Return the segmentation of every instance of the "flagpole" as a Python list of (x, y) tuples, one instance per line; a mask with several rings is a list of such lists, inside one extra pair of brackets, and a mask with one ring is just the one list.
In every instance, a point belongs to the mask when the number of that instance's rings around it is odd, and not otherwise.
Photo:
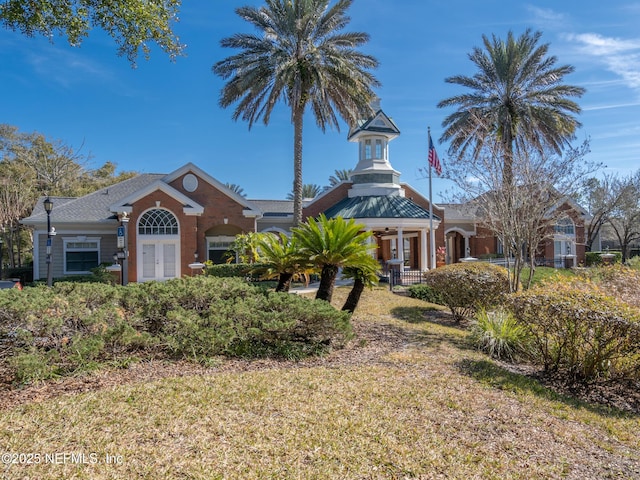
[[(435, 233), (433, 227), (433, 214), (432, 191), (432, 169), (431, 162), (427, 162), (429, 163), (429, 212), (430, 220), (429, 218), (430, 242), (430, 269), (434, 269), (436, 265)], [(431, 141), (430, 131), (430, 127), (428, 127), (428, 141)]]

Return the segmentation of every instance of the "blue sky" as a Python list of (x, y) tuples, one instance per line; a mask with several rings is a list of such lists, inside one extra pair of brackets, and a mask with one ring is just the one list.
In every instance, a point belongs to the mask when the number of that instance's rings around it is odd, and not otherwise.
[[(249, 131), (246, 123), (231, 120), (232, 111), (219, 108), (217, 101), (223, 82), (211, 72), (211, 65), (235, 51), (219, 47), (220, 39), (238, 32), (251, 32), (251, 27), (233, 12), (237, 6), (263, 4), (256, 0), (185, 0), (175, 30), (187, 46), (186, 55), (173, 63), (153, 44), (150, 61), (140, 58), (134, 70), (125, 58), (117, 56), (114, 41), (97, 30), (78, 48), (70, 47), (64, 39), (27, 38), (7, 30), (0, 30), (0, 122), (14, 125), (24, 132), (38, 131), (50, 139), (59, 139), (93, 156), (89, 167), (97, 167), (110, 160), (120, 169), (166, 174), (189, 162), (195, 163), (220, 181), (239, 184), (249, 198), (284, 199), (292, 187), (293, 132), (287, 107), (281, 103), (268, 126), (256, 125)], [(347, 30), (369, 32), (371, 40), (362, 50), (377, 57), (381, 64), (375, 73), (383, 86), (377, 90), (383, 109), (397, 124), (402, 134), (390, 144), (390, 163), (402, 173), (401, 179), (428, 195), (428, 183), (419, 172), (426, 162), (428, 125), (446, 171), (446, 144), (436, 143), (442, 132), (441, 122), (450, 111), (436, 108), (438, 101), (461, 92), (460, 88), (443, 82), (446, 77), (458, 74), (472, 75), (475, 71), (467, 55), (474, 46), (480, 46), (482, 34), (504, 37), (510, 29), (518, 36), (528, 27), (543, 32), (542, 42), (550, 43), (550, 53), (558, 57), (558, 64), (572, 64), (576, 70), (565, 82), (586, 87), (587, 93), (578, 101), (583, 110), (576, 142), (591, 138), (589, 159), (607, 165), (606, 172), (629, 173), (640, 166), (640, 2), (580, 0), (527, 2), (436, 0), (355, 0), (350, 12), (352, 20)], [(336, 169), (353, 168), (357, 162), (357, 146), (346, 141), (347, 126), (321, 133), (310, 115), (305, 122), (303, 162), (304, 182), (325, 185)], [(434, 179), (434, 201), (442, 201), (442, 193), (453, 185), (445, 179)]]

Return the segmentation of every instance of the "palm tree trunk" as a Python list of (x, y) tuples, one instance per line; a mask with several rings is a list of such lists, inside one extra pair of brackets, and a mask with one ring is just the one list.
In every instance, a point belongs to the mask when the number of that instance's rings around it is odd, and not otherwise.
[(277, 292), (289, 292), (291, 281), (293, 274), (289, 273), (280, 273), (278, 283), (275, 290)]
[(324, 265), (322, 269), (319, 287), (315, 298), (319, 300), (324, 300), (331, 303), (335, 281), (338, 271), (338, 267), (335, 265)]
[(513, 139), (511, 133), (511, 122), (507, 122), (503, 129), (508, 130), (503, 139), (504, 145), (503, 177), (503, 187), (511, 188), (513, 181)]
[(342, 308), (342, 311), (346, 311), (350, 313), (354, 312), (358, 304), (365, 287), (365, 285), (363, 281), (357, 278), (356, 277), (352, 288)]
[(304, 105), (294, 105), (293, 110), (294, 138), (294, 178), (293, 187), (294, 201), (293, 226), (299, 226), (302, 222), (302, 191), (303, 187), (302, 164), (302, 149), (303, 145), (302, 140)]

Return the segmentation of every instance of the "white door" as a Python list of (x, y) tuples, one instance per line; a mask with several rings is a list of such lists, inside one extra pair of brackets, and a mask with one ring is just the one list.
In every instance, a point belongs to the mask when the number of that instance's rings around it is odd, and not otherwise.
[(177, 242), (171, 241), (164, 241), (162, 242), (143, 242), (141, 245), (141, 254), (138, 260), (139, 277), (140, 281), (161, 280), (179, 277), (178, 254), (178, 246)]

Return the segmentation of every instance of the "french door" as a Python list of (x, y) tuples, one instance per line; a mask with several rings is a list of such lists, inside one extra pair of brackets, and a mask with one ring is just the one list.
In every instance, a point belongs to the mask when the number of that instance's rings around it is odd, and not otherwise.
[(180, 277), (179, 258), (179, 248), (178, 241), (162, 240), (164, 241), (142, 241), (139, 248), (138, 263), (138, 275), (139, 281), (164, 280)]

